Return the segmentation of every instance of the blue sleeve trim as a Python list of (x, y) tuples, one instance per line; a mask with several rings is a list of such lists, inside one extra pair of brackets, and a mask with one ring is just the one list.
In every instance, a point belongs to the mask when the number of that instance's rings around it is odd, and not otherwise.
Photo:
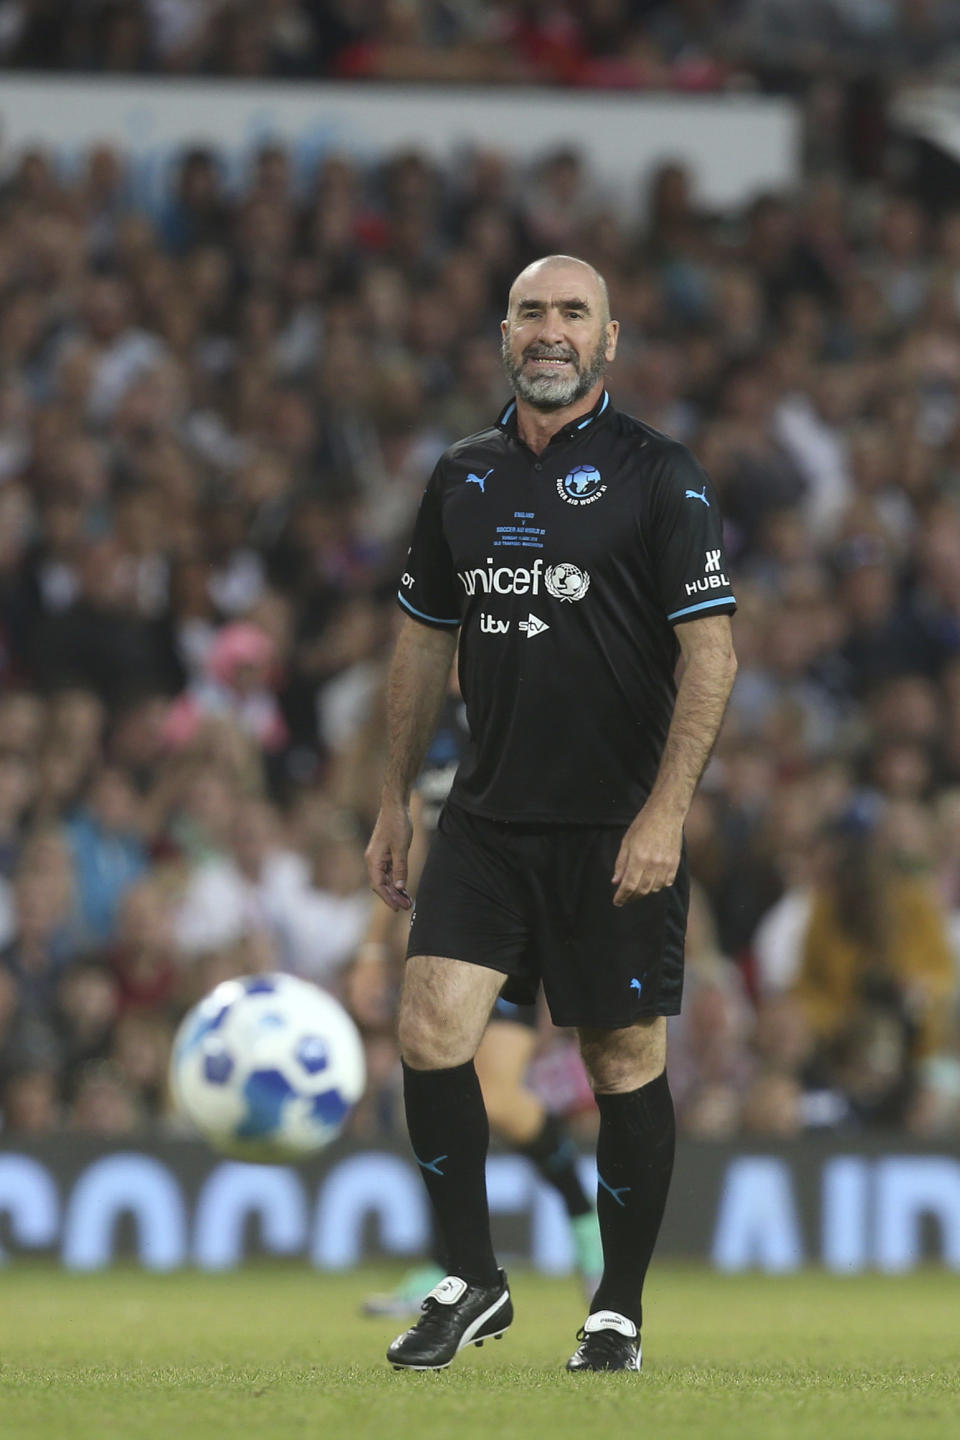
[(669, 621), (703, 610), (717, 607), (723, 605), (736, 605), (735, 597), (731, 596), (707, 601), (673, 612), (666, 617)]
[(404, 607), (412, 614), (418, 618), (422, 619), (434, 624), (460, 626), (461, 622), (461, 618), (451, 619), (441, 618), (428, 615), (412, 606), (399, 591), (397, 598)]

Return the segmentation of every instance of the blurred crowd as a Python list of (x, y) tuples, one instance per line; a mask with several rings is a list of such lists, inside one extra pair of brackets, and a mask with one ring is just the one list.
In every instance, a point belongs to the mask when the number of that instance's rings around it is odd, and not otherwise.
[(954, 72), (960, 57), (960, 4), (953, 0), (649, 0), (310, 0), (0, 0), (0, 65), (22, 69), (297, 78), (314, 77), (450, 83), (509, 83), (698, 90), (754, 85), (796, 87), (825, 74)]
[[(957, 1011), (960, 897), (960, 207), (929, 208), (897, 188), (815, 173), (795, 195), (763, 194), (737, 212), (709, 213), (682, 164), (664, 163), (642, 196), (609, 196), (570, 148), (523, 168), (480, 150), (447, 171), (408, 151), (365, 167), (334, 153), (301, 185), (283, 148), (264, 146), (238, 188), (228, 188), (216, 154), (185, 153), (156, 213), (134, 209), (124, 156), (101, 147), (68, 179), (43, 152), (23, 153), (0, 186), (0, 1111), (7, 1131), (41, 1133), (63, 1126), (118, 1135), (168, 1121), (165, 1072), (172, 1033), (186, 1008), (221, 978), (276, 967), (312, 978), (346, 998), (364, 1029), (372, 1078), (355, 1130), (376, 1137), (397, 1127), (397, 1059), (391, 1019), (402, 941), (377, 952), (386, 984), (370, 985), (364, 941), (372, 913), (361, 853), (375, 813), (384, 745), (384, 673), (397, 615), (393, 597), (418, 497), (437, 455), (456, 438), (491, 423), (505, 399), (497, 330), (511, 276), (534, 255), (560, 250), (586, 257), (606, 274), (623, 341), (609, 381), (615, 403), (692, 446), (722, 495), (740, 608), (735, 624), (740, 671), (727, 722), (687, 826), (694, 885), (685, 1012), (673, 1029), (671, 1073), (683, 1129), (696, 1135), (793, 1134), (815, 1127), (900, 1126), (922, 1136), (960, 1129)], [(533, 1080), (590, 1128), (590, 1100), (566, 1037), (545, 1029)]]

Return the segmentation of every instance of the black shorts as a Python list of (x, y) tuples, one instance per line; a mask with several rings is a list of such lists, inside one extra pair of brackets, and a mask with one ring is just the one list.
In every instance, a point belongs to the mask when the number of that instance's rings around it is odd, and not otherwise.
[(623, 833), (621, 828), (572, 825), (533, 825), (487, 820), (448, 803), (443, 810), (418, 889), (407, 954), (443, 956), (492, 969), (508, 976), (502, 994), (514, 1004), (532, 1004), (541, 981), (554, 1025), (621, 1029), (643, 1018), (680, 1013), (683, 977), (683, 954), (689, 886), (685, 859), (672, 887), (615, 908), (611, 878)]

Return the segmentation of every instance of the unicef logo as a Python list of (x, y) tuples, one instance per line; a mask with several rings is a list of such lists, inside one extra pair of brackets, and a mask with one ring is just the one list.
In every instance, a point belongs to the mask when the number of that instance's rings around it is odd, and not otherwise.
[(590, 586), (590, 575), (571, 562), (562, 562), (555, 565), (547, 567), (544, 573), (545, 587), (551, 596), (562, 601), (576, 601), (583, 598)]
[(594, 465), (584, 464), (575, 467), (563, 477), (557, 480), (557, 490), (563, 500), (574, 505), (584, 505), (592, 503), (604, 493), (607, 487), (603, 484), (601, 475)]

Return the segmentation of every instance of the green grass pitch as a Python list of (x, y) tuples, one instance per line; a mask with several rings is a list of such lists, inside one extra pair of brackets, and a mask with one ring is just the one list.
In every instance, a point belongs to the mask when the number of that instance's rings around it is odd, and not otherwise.
[(521, 1440), (594, 1440), (639, 1435), (657, 1440), (704, 1436), (748, 1440), (922, 1440), (960, 1436), (960, 1277), (932, 1270), (904, 1277), (835, 1278), (815, 1272), (790, 1277), (722, 1276), (693, 1268), (657, 1267), (648, 1283), (644, 1374), (571, 1376), (562, 1371), (584, 1313), (573, 1281), (549, 1280), (517, 1269), (512, 1280), (518, 1319), (504, 1340), (462, 1353), (445, 1374), (396, 1374), (384, 1363), (383, 1350), (401, 1324), (361, 1318), (357, 1308), (365, 1292), (390, 1282), (396, 1273), (372, 1270), (332, 1276), (292, 1267), (256, 1267), (225, 1275), (147, 1275), (131, 1269), (82, 1276), (21, 1262), (0, 1273), (0, 1436), (8, 1440), (287, 1440), (382, 1440)]

